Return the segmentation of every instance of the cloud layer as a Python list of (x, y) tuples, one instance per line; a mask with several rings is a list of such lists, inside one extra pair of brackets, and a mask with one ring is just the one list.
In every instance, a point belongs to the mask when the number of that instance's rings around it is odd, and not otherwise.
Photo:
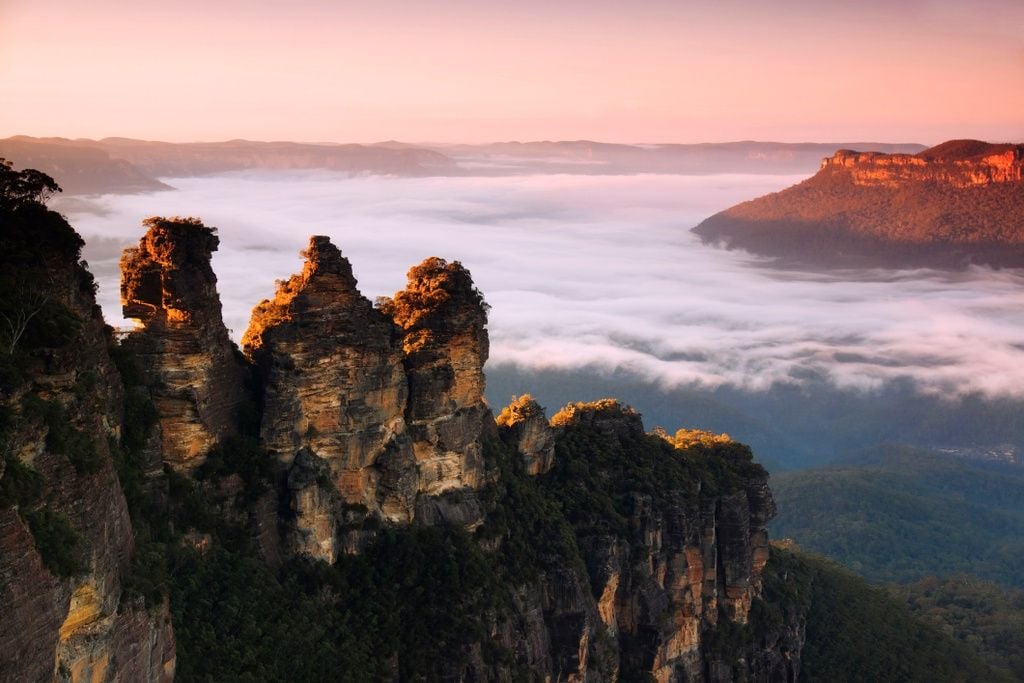
[(893, 379), (912, 379), (926, 392), (1024, 395), (1024, 272), (976, 268), (959, 274), (930, 271), (852, 271), (828, 274), (775, 270), (750, 255), (705, 247), (688, 230), (706, 216), (736, 202), (783, 188), (800, 179), (792, 176), (538, 176), (503, 178), (355, 178), (323, 173), (287, 173), (167, 179), (178, 190), (141, 195), (97, 197), (92, 207), (68, 206), (69, 218), (87, 240), (86, 257), (99, 278), (101, 303), (108, 321), (120, 325), (117, 262), (120, 247), (138, 240), (142, 218), (151, 215), (196, 215), (220, 229), (221, 248), (214, 259), (227, 324), (239, 339), (254, 304), (273, 293), (274, 281), (301, 269), (298, 253), (311, 234), (328, 234), (352, 262), (363, 293), (371, 298), (401, 289), (408, 268), (431, 254), (464, 262), (491, 306), (491, 362), (532, 367), (620, 369), (665, 386), (692, 384), (763, 389), (774, 383), (826, 377), (838, 386), (871, 389)]

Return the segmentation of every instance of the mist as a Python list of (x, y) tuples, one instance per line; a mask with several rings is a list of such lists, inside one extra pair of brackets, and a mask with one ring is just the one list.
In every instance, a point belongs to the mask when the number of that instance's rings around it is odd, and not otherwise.
[(371, 299), (403, 288), (407, 268), (433, 255), (465, 263), (490, 306), (491, 366), (625, 373), (665, 389), (687, 386), (765, 391), (774, 385), (824, 381), (838, 388), (872, 392), (892, 382), (911, 383), (925, 395), (1015, 397), (1024, 392), (1024, 273), (975, 267), (964, 272), (861, 270), (826, 274), (778, 269), (750, 254), (704, 246), (688, 231), (706, 216), (740, 201), (784, 188), (803, 179), (799, 176), (729, 175), (699, 176), (659, 175), (607, 176), (551, 175), (492, 178), (422, 178), (350, 177), (328, 173), (293, 172), (162, 179), (176, 190), (136, 195), (107, 195), (58, 206), (87, 241), (85, 255), (100, 284), (100, 302), (109, 323), (127, 326), (120, 314), (117, 262), (121, 249), (138, 241), (142, 218), (153, 215), (197, 216), (219, 230), (220, 250), (213, 256), (226, 323), (237, 341), (246, 328), (251, 307), (274, 292), (274, 281), (301, 270), (299, 252), (312, 234), (328, 234), (352, 262), (362, 293)]

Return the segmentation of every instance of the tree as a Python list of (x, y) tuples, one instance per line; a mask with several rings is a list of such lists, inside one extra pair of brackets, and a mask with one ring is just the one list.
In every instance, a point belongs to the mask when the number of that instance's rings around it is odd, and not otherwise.
[(8, 355), (13, 355), (18, 344), (32, 320), (50, 303), (51, 295), (43, 290), (34, 288), (24, 288), (19, 291), (14, 292), (11, 298), (12, 305), (0, 311), (0, 338)]
[(15, 210), (26, 204), (44, 204), (56, 193), (62, 191), (54, 179), (46, 174), (34, 169), (14, 170), (10, 161), (0, 158), (0, 209)]

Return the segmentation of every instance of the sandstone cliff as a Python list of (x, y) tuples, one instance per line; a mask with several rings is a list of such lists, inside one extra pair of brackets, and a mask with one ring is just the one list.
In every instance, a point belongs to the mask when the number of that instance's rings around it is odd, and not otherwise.
[[(750, 643), (740, 651), (719, 645), (723, 633), (748, 625), (753, 602), (761, 595), (761, 573), (768, 558), (767, 523), (775, 511), (764, 470), (750, 461), (749, 449), (730, 442), (709, 447), (676, 448), (660, 437), (645, 434), (638, 414), (612, 400), (568, 406), (551, 419), (558, 435), (557, 461), (547, 486), (563, 492), (586, 568), (599, 622), (587, 624), (586, 641), (597, 643), (611, 638), (617, 662), (614, 668), (626, 678), (649, 675), (659, 681), (708, 680), (793, 680), (799, 671), (799, 642), (795, 657), (784, 655), (775, 643)], [(588, 491), (596, 482), (604, 482), (605, 492)], [(608, 502), (617, 514), (608, 515)], [(721, 467), (717, 478), (710, 471)], [(584, 481), (575, 480), (585, 470)]]
[(477, 488), (482, 484), (484, 474), (481, 439), (485, 420), (492, 419), (484, 398), (485, 381), (482, 369), (490, 351), (486, 328), (486, 307), (467, 270), (458, 262), (449, 263), (434, 256), (409, 270), (407, 288), (380, 306), (403, 331), (402, 345), (409, 385), (409, 399), (406, 415), (412, 437), (419, 475), (417, 487), (420, 492), (433, 495), (460, 488)]
[(312, 237), (302, 272), (281, 283), (274, 298), (257, 305), (242, 344), (256, 368), (262, 389), (260, 438), (285, 469), (292, 526), (290, 543), (295, 551), (331, 561), (352, 539), (339, 534), (339, 528), (367, 515), (395, 523), (445, 520), (466, 525), (478, 524), (480, 511), (471, 491), (482, 483), (481, 434), (489, 412), (484, 402), (482, 366), (487, 354), (486, 319), (482, 302), (464, 268), (435, 259), (412, 272), (409, 291), (397, 294), (394, 303), (379, 311), (359, 292), (349, 263), (326, 237)]
[(38, 203), (46, 194), (44, 187), (25, 197), (7, 183), (20, 179), (0, 165), (0, 291), (0, 313), (6, 326), (0, 376), (0, 443), (3, 465), (0, 469), (0, 647), (0, 681), (32, 681), (53, 679), (74, 681), (171, 680), (175, 667), (175, 646), (166, 603), (147, 610), (123, 589), (135, 549), (131, 520), (114, 465), (122, 418), (122, 381), (107, 351), (110, 341), (94, 297), (93, 279), (78, 261), (82, 241), (61, 217)]
[(960, 140), (947, 142), (914, 155), (841, 150), (823, 161), (818, 174), (794, 187), (734, 206), (703, 221), (694, 231), (704, 239), (795, 262), (819, 265), (857, 265), (958, 267), (971, 263), (1024, 266), (1024, 146)]
[(143, 223), (148, 229), (137, 247), (125, 250), (122, 260), (121, 298), (125, 317), (137, 320), (141, 327), (130, 333), (123, 343), (140, 361), (159, 413), (160, 449), (163, 460), (177, 468), (190, 469), (202, 464), (208, 450), (223, 438), (237, 433), (240, 413), (246, 407), (245, 376), (247, 370), (237, 357), (221, 316), (221, 307), (210, 260), (219, 243), (214, 230), (193, 219), (150, 218)]
[(517, 398), (502, 410), (496, 419), (502, 438), (513, 446), (521, 456), (523, 469), (527, 474), (534, 475), (547, 473), (553, 465), (555, 446), (555, 434), (544, 414), (543, 408), (528, 394)]
[(416, 488), (412, 447), (405, 421), (408, 384), (402, 361), (399, 330), (358, 291), (350, 264), (326, 237), (312, 237), (303, 271), (280, 284), (274, 299), (257, 304), (243, 339), (243, 348), (256, 367), (262, 389), (261, 441), (288, 470), (287, 485), (295, 524), (293, 544), (298, 552), (333, 560), (337, 554), (337, 528), (343, 517), (342, 506), (357, 506), (394, 522), (408, 522), (414, 517)]
[[(845, 674), (844, 634), (832, 621), (831, 585), (823, 572), (769, 553), (766, 523), (776, 512), (765, 473), (743, 444), (700, 430), (646, 433), (639, 414), (613, 400), (568, 405), (549, 420), (533, 398), (520, 396), (494, 420), (483, 398), (487, 308), (463, 266), (432, 257), (410, 271), (408, 287), (375, 307), (359, 293), (349, 263), (325, 237), (312, 237), (305, 267), (256, 308), (244, 342), (251, 366), (236, 356), (224, 329), (209, 258), (217, 237), (198, 221), (157, 219), (124, 261), (125, 310), (144, 324), (119, 346), (102, 323), (87, 270), (78, 261), (82, 239), (40, 202), (52, 188), (31, 173), (0, 193), (0, 468), (0, 680), (155, 681), (180, 676), (192, 680), (322, 680), (342, 675), (354, 680), (793, 681), (812, 668), (811, 623), (830, 622), (831, 666)], [(255, 395), (260, 441), (242, 426), (250, 389)], [(878, 645), (870, 620), (860, 615), (855, 635), (871, 634), (856, 661)], [(881, 670), (888, 674), (902, 665), (901, 653), (888, 653)]]

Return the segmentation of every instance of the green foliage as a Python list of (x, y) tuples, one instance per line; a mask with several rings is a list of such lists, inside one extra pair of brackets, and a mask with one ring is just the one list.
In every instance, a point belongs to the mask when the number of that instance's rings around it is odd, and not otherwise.
[(910, 585), (890, 586), (887, 591), (896, 599), (906, 603), (916, 616), (977, 651), (990, 665), (1024, 681), (1024, 594), (1020, 591), (1009, 591), (994, 584), (966, 575), (958, 575), (944, 580), (930, 577)]
[(61, 577), (68, 577), (82, 573), (86, 569), (84, 557), (85, 553), (83, 540), (64, 515), (45, 508), (27, 512), (22, 515), (27, 523), (32, 534), (38, 551), (45, 566), (54, 574)]
[(661, 508), (696, 500), (699, 489), (709, 496), (738, 489), (746, 478), (764, 476), (764, 469), (753, 461), (749, 447), (734, 442), (690, 445), (687, 449), (679, 449), (661, 436), (630, 432), (614, 435), (583, 425), (569, 425), (564, 427), (557, 441), (555, 465), (551, 473), (540, 480), (560, 503), (564, 513), (578, 533), (612, 533), (629, 538), (628, 521), (638, 496), (649, 496), (656, 507)]
[(765, 574), (765, 600), (789, 610), (794, 605), (806, 605), (806, 641), (802, 655), (801, 678), (810, 681), (961, 681), (998, 681), (1007, 679), (991, 669), (970, 649), (915, 617), (903, 604), (828, 560), (774, 547)]
[(223, 440), (210, 450), (205, 461), (195, 473), (198, 480), (208, 479), (215, 480), (234, 474), (239, 475), (245, 485), (246, 498), (251, 501), (255, 500), (271, 488), (274, 469), (274, 460), (266, 451), (258, 446), (255, 438), (230, 437)]
[(775, 538), (790, 537), (809, 550), (825, 554), (872, 580), (907, 582), (929, 575), (945, 576), (966, 572), (1015, 586), (1024, 586), (1024, 495), (1024, 476), (1019, 470), (896, 447), (889, 447), (862, 454), (855, 460), (830, 468), (782, 473), (773, 477), (773, 489), (780, 513), (769, 528)]
[(59, 401), (43, 399), (35, 394), (27, 394), (22, 401), (23, 415), (27, 420), (40, 420), (47, 429), (46, 446), (50, 452), (66, 456), (78, 474), (87, 475), (99, 471), (102, 461), (94, 442), (86, 433), (72, 425), (68, 418), (66, 410)]
[(131, 597), (141, 597), (145, 605), (152, 606), (161, 604), (170, 591), (171, 582), (168, 566), (169, 547), (164, 543), (149, 541), (138, 542), (129, 570), (124, 577), (122, 604), (126, 604)]
[(43, 173), (34, 169), (25, 169), (21, 171), (14, 171), (11, 162), (0, 158), (0, 209), (14, 210), (26, 205), (43, 204), (55, 193), (61, 191), (54, 179)]
[[(343, 556), (335, 566), (301, 561), (289, 562), (277, 575), (256, 557), (216, 549), (204, 555), (190, 551), (179, 552), (173, 560), (172, 610), (178, 647), (178, 674), (185, 680), (381, 680), (394, 669), (401, 680), (438, 680), (455, 677), (468, 660), (468, 645), (488, 640), (487, 619), (495, 611), (502, 588), (497, 584), (492, 560), (460, 529), (411, 527), (387, 530), (359, 556)], [(491, 658), (508, 656), (492, 646)]]
[(485, 523), (476, 533), (480, 540), (500, 539), (497, 561), (503, 576), (511, 585), (520, 586), (537, 580), (542, 573), (562, 567), (575, 568), (581, 577), (586, 576), (584, 563), (576, 543), (575, 532), (563, 514), (561, 504), (550, 488), (539, 486), (537, 478), (526, 475), (521, 468), (518, 454), (508, 445), (496, 439), (486, 439), (484, 443), (484, 460), (497, 467), (500, 473), (498, 480), (484, 491), (483, 500), (492, 508)]
[(43, 476), (22, 462), (16, 455), (5, 453), (3, 474), (0, 478), (0, 509), (16, 505), (20, 507), (28, 507), (37, 503), (42, 492)]

